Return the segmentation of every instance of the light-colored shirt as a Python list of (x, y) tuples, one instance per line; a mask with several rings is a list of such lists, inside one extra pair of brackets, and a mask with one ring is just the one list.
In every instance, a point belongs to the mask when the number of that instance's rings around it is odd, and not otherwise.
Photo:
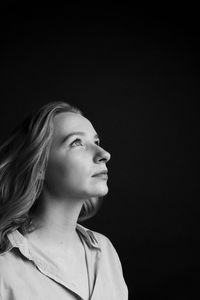
[[(81, 283), (78, 274), (74, 274), (71, 266), (64, 266), (65, 272), (63, 273), (54, 262), (52, 258), (47, 255), (42, 249), (33, 249), (30, 244), (28, 239), (17, 230), (7, 235), (10, 242), (10, 248), (5, 252), (0, 255), (0, 300), (88, 300), (84, 296)], [(99, 233), (89, 230), (78, 223), (76, 228), (83, 245), (85, 253), (87, 268), (90, 296), (90, 300), (128, 300), (128, 290), (123, 275), (121, 263), (114, 247), (107, 237)]]

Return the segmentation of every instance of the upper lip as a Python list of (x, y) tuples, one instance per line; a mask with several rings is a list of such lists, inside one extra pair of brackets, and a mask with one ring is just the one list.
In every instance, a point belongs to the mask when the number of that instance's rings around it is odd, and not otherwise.
[(96, 176), (104, 174), (107, 175), (108, 171), (109, 170), (103, 170), (99, 172), (92, 175), (92, 176)]

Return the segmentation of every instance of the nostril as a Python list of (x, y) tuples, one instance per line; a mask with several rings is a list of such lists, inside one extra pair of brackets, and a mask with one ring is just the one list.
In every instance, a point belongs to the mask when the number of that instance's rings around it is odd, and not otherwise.
[(100, 157), (100, 161), (108, 162), (110, 160), (111, 156), (109, 152), (105, 151), (104, 152), (101, 158)]

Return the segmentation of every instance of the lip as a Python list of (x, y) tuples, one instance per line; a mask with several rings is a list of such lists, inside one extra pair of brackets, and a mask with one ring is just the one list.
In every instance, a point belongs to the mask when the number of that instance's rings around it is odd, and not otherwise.
[(108, 179), (108, 175), (105, 173), (101, 173), (100, 174), (96, 174), (96, 175), (91, 177), (99, 179), (103, 180), (107, 180)]
[(98, 177), (107, 179), (108, 177), (108, 171), (106, 170), (101, 172), (100, 172), (93, 175), (92, 177)]

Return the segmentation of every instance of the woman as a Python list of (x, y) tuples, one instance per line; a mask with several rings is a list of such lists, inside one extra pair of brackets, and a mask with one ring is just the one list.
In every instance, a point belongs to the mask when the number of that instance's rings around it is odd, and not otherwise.
[(104, 300), (128, 300), (128, 292), (123, 276), (120, 260), (111, 242), (102, 234), (90, 230), (77, 223), (94, 215), (99, 207), (100, 198), (108, 193), (107, 180), (108, 176), (106, 164), (110, 158), (110, 154), (100, 147), (98, 135), (89, 120), (76, 108), (64, 102), (56, 102), (45, 105), (36, 113), (29, 117), (21, 124), (16, 129), (0, 149), (0, 245), (1, 249), (0, 262), (0, 300), (7, 300), (63, 300), (79, 299)]

